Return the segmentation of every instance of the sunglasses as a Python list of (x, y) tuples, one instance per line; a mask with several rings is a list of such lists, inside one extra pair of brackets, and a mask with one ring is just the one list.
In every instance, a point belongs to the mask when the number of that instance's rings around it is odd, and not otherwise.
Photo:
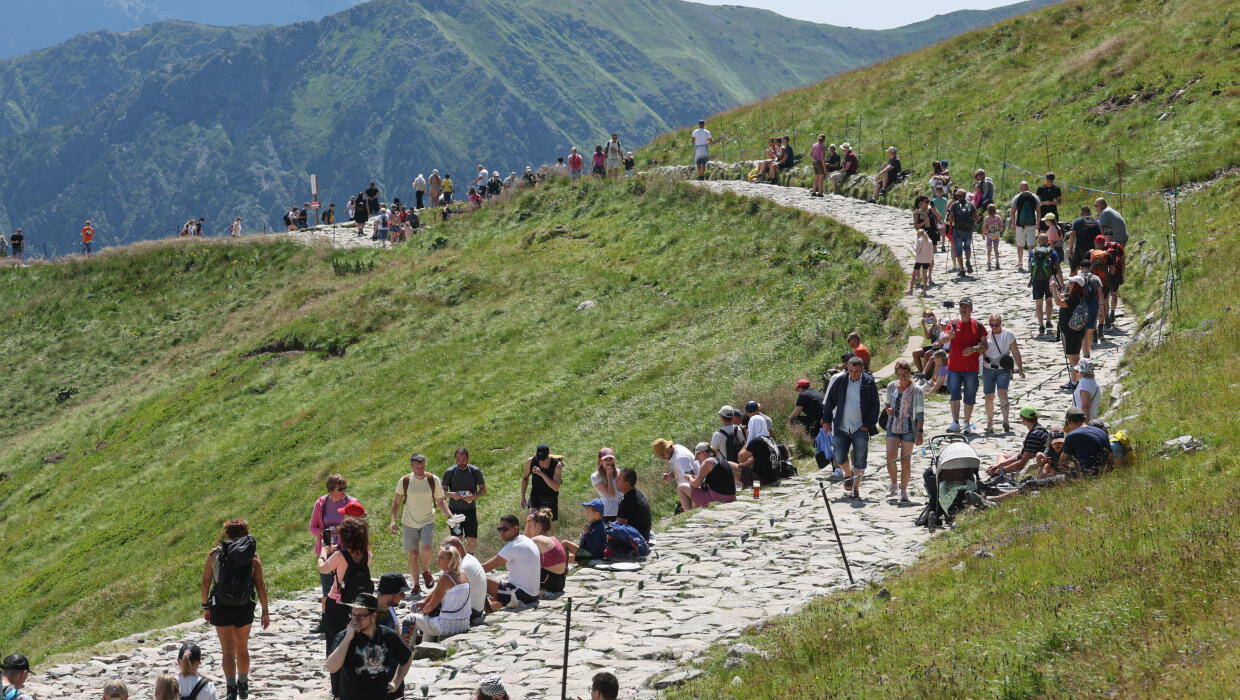
[(348, 488), (344, 486), (339, 486), (332, 489), (331, 488), (332, 491), (345, 492)]
[(513, 526), (500, 526), (495, 529), (499, 533), (503, 533), (513, 528), (511, 527)]

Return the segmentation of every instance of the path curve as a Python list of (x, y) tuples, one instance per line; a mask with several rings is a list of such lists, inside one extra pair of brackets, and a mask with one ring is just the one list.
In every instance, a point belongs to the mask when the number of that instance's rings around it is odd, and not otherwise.
[[(589, 697), (588, 681), (596, 670), (611, 669), (621, 678), (624, 698), (653, 698), (652, 686), (672, 673), (672, 680), (693, 669), (708, 650), (763, 619), (796, 611), (811, 599), (848, 585), (836, 548), (829, 546), (830, 528), (814, 474), (804, 474), (760, 495), (691, 514), (658, 536), (657, 555), (640, 573), (615, 573), (586, 569), (570, 575), (566, 593), (576, 601), (570, 634), (569, 697)], [(416, 661), (407, 680), (411, 698), (421, 697), (420, 686), (426, 683), (429, 698), (469, 698), (480, 677), (500, 673), (514, 696), (533, 700), (558, 698), (564, 630), (562, 601), (544, 602), (538, 610), (493, 615), (487, 624), (448, 640), (455, 653), (441, 662)], [(220, 679), (218, 644), (212, 631), (199, 620), (117, 641), (113, 653), (39, 670), (28, 687), (38, 698), (94, 699), (106, 678), (124, 678), (135, 696), (149, 695), (154, 675), (172, 670), (177, 642), (190, 639), (204, 647), (204, 675)], [(1019, 338), (1029, 379), (1013, 382), (1014, 394), (1043, 383), (1023, 400), (1058, 418), (1069, 401), (1055, 375), (1063, 365), (1056, 342), (1034, 340), (1027, 326), (1033, 314), (1023, 278), (1011, 269), (1014, 250), (1004, 243), (1001, 250), (1008, 269), (957, 283), (940, 274), (941, 284), (925, 299), (907, 296), (902, 303), (918, 319), (923, 303), (941, 311), (941, 301), (971, 295), (978, 313), (1000, 312)], [(870, 582), (916, 558), (928, 535), (912, 524), (924, 501), (920, 496), (904, 506), (886, 499), (884, 469), (875, 467), (882, 449), (877, 440), (871, 446), (871, 467), (861, 503), (841, 500), (838, 485), (828, 491), (855, 577)], [(253, 698), (327, 698), (321, 637), (305, 634), (317, 613), (317, 595), (308, 592), (294, 599), (274, 602), (272, 629), (254, 632), (251, 682)], [(913, 236), (907, 211), (841, 197), (809, 198), (805, 190), (733, 181), (694, 182), (712, 191), (766, 199), (834, 219), (887, 246), (906, 272), (911, 268)], [(1019, 449), (1019, 435), (979, 438), (973, 443), (987, 462), (999, 451)], [(927, 435), (943, 431), (950, 419), (946, 401), (927, 401)], [(1099, 384), (1112, 383), (1119, 354), (1114, 343), (1105, 343), (1095, 355), (1102, 360)], [(913, 462), (918, 475), (928, 459), (919, 452)], [(1130, 332), (1130, 319), (1119, 317), (1121, 335)], [(515, 639), (515, 649), (503, 645)]]

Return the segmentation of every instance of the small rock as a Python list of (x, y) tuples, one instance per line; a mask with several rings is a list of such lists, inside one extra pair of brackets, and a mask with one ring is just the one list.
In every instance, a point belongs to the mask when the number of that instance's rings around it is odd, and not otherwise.
[(758, 656), (764, 659), (768, 659), (770, 655), (765, 651), (747, 643), (741, 642), (732, 645), (727, 652), (727, 656), (733, 658), (741, 658), (747, 656)]
[(994, 554), (984, 548), (976, 550), (973, 555), (975, 558), (986, 559), (990, 559), (994, 558)]
[(1170, 112), (1164, 112), (1158, 117), (1157, 121), (1162, 121), (1166, 119), (1170, 116)]
[(423, 643), (416, 646), (413, 651), (413, 658), (416, 660), (426, 659), (433, 660), (440, 660), (446, 658), (448, 654), (445, 646), (434, 643)]
[(737, 687), (743, 684), (742, 679), (738, 676), (734, 676), (730, 682), (733, 687)]
[(587, 310), (593, 308), (597, 306), (597, 302), (593, 300), (585, 300), (580, 303), (576, 308), (577, 311), (582, 311)]
[(892, 596), (889, 590), (884, 587), (879, 590), (875, 596), (875, 599), (879, 600), (886, 601), (890, 600)]
[(682, 684), (701, 675), (702, 671), (694, 669), (689, 669), (673, 673), (655, 682), (652, 686), (657, 690), (662, 690), (677, 685)]

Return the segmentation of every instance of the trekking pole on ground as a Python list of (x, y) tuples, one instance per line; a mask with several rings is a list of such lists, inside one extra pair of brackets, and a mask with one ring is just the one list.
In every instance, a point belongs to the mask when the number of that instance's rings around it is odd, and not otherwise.
[(849, 581), (851, 585), (855, 583), (851, 570), (842, 542), (841, 538), (826, 491), (826, 483), (820, 481), (820, 491), (827, 508), (831, 524), (844, 564)]
[(571, 614), (573, 603), (573, 599), (569, 596), (566, 603), (566, 614), (564, 640), (564, 646), (562, 676), (561, 687), (561, 700), (567, 700), (567, 686), (569, 655), (569, 634), (571, 627)]

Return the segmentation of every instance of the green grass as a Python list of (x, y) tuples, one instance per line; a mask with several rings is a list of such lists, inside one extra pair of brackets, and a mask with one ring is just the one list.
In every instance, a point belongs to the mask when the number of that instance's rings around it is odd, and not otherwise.
[[(448, 243), (434, 252), (420, 239), (392, 252), (313, 250), (275, 242), (147, 244), (61, 265), (0, 269), (0, 291), (10, 303), (0, 322), (9, 377), (0, 388), (0, 405), (7, 407), (0, 451), (0, 548), (5, 549), (5, 594), (0, 600), (0, 649), (21, 649), (34, 659), (195, 617), (200, 564), (225, 518), (244, 516), (252, 523), (276, 594), (315, 585), (305, 521), (327, 474), (340, 471), (383, 526), (392, 490), (413, 451), (425, 452), (437, 473), (446, 468), (456, 445), (466, 444), (488, 476), (490, 495), (480, 505), (484, 523), (515, 509), (519, 464), (539, 441), (568, 456), (561, 531), (574, 532), (598, 446), (613, 446), (623, 466), (636, 467), (661, 516), (671, 511), (671, 498), (648, 446), (658, 436), (693, 442), (710, 434), (718, 404), (758, 397), (777, 416), (790, 409), (791, 379), (814, 374), (837, 357), (852, 327), (879, 343), (907, 322), (894, 306), (902, 282), (894, 263), (876, 267), (858, 259), (866, 240), (837, 224), (766, 204), (670, 184), (550, 184), (435, 229)], [(397, 539), (378, 535), (376, 571), (403, 568)], [(67, 385), (77, 392), (58, 404), (57, 392)], [(483, 553), (495, 548), (484, 526)], [(575, 311), (588, 298), (598, 306)]]

